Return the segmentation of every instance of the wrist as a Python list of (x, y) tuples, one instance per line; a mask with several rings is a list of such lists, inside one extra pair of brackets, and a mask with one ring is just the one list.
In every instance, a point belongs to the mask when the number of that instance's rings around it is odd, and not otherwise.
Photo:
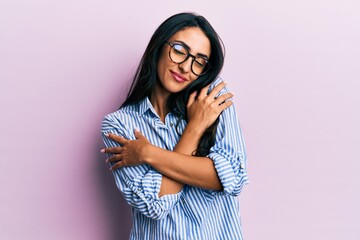
[(190, 134), (196, 138), (200, 138), (204, 133), (206, 129), (207, 128), (205, 128), (199, 124), (193, 123), (194, 122), (189, 122), (184, 131), (185, 133), (185, 131)]
[(157, 148), (157, 147), (151, 144), (146, 145), (143, 149), (143, 158), (142, 158), (144, 162), (144, 164), (148, 164), (148, 165), (152, 166), (155, 152), (156, 152)]

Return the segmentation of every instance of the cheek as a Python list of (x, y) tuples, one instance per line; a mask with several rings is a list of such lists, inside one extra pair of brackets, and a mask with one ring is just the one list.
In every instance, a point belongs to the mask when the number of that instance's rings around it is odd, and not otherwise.
[(157, 72), (159, 76), (162, 76), (163, 74), (163, 72), (166, 67), (166, 57), (164, 49), (162, 49), (160, 54), (159, 57), (157, 64)]
[(190, 82), (193, 82), (197, 80), (198, 78), (199, 77), (191, 73), (190, 78)]
[(160, 78), (162, 78), (164, 74), (166, 67), (166, 65), (163, 59), (164, 58), (160, 58), (157, 65), (157, 73)]
[(168, 60), (168, 56), (166, 52), (164, 51), (163, 50), (159, 58), (157, 65), (157, 70), (159, 75), (165, 74), (164, 73), (164, 71), (170, 66), (170, 62)]

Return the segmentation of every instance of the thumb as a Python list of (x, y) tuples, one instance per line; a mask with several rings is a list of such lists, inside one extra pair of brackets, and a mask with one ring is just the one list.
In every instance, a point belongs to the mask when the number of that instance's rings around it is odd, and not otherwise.
[(139, 128), (135, 128), (134, 131), (134, 132), (136, 139), (139, 139), (144, 138), (144, 137), (140, 131)]

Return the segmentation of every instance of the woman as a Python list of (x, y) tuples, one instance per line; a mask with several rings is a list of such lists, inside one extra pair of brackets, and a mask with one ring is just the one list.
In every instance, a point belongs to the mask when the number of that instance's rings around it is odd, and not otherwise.
[(103, 139), (106, 146), (101, 152), (106, 153), (118, 187), (128, 203), (132, 206), (133, 224), (130, 239), (242, 239), (238, 199), (241, 189), (248, 181), (246, 170), (246, 157), (242, 135), (234, 107), (231, 100), (232, 94), (226, 91), (225, 84), (218, 76), (222, 68), (224, 59), (223, 48), (220, 39), (210, 24), (204, 17), (189, 13), (180, 13), (169, 18), (159, 26), (153, 35), (146, 49), (136, 73), (128, 96), (119, 110), (106, 116), (102, 124)]

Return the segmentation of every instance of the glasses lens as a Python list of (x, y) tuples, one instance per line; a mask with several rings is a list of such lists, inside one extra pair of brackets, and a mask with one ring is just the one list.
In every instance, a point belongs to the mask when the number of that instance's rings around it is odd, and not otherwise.
[(208, 65), (207, 63), (208, 63), (207, 59), (200, 57), (196, 57), (193, 62), (192, 67), (193, 72), (197, 75), (201, 75), (206, 73)]
[(194, 74), (199, 76), (204, 74), (208, 71), (209, 66), (207, 58), (199, 57), (195, 57), (189, 54), (189, 51), (182, 44), (178, 43), (171, 43), (170, 46), (171, 46), (169, 54), (170, 58), (174, 63), (178, 63), (179, 64), (185, 62), (188, 58), (190, 55), (193, 59), (191, 69)]
[(183, 45), (179, 44), (174, 44), (171, 48), (170, 53), (170, 57), (173, 62), (177, 63), (181, 63), (185, 61), (188, 56), (188, 51)]

